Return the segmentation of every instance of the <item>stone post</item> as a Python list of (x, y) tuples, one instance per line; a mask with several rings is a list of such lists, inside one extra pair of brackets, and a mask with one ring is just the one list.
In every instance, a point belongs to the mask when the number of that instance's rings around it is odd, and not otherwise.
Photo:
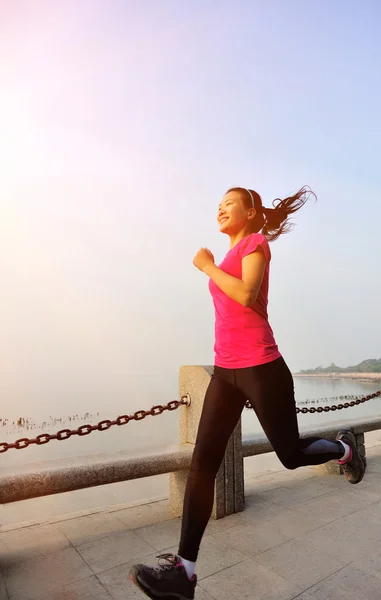
[[(215, 481), (214, 502), (212, 517), (218, 519), (244, 509), (244, 475), (242, 449), (242, 436), (241, 421), (239, 421), (229, 441), (225, 455)], [(180, 368), (179, 377), (180, 397), (188, 393), (191, 400), (190, 407), (183, 407), (179, 409), (180, 414), (179, 433), (179, 443), (195, 444), (197, 432), (206, 391), (213, 372), (213, 367), (207, 366), (184, 366)], [(170, 475), (169, 504), (170, 512), (176, 516), (181, 516), (188, 471), (178, 471)]]

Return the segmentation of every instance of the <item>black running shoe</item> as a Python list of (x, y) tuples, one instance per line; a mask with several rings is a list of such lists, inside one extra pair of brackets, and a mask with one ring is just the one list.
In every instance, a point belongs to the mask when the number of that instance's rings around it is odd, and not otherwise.
[(349, 431), (340, 431), (337, 435), (336, 439), (345, 443), (351, 448), (351, 457), (347, 462), (343, 463), (339, 461), (346, 477), (349, 482), (353, 484), (357, 484), (363, 479), (365, 472), (365, 465), (363, 459), (359, 453), (354, 432), (347, 430)]
[(130, 572), (130, 579), (136, 585), (149, 597), (154, 600), (160, 599), (163, 600), (194, 600), (197, 577), (195, 574), (190, 580), (179, 557), (168, 553), (157, 556), (159, 560), (158, 566), (152, 567), (141, 564), (134, 565)]

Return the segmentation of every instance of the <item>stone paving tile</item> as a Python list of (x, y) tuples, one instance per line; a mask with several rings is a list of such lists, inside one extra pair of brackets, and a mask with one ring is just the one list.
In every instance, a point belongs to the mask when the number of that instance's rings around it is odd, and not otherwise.
[(377, 455), (372, 452), (373, 449), (369, 449), (368, 451), (367, 449), (367, 466), (366, 470), (367, 474), (372, 473), (374, 473), (381, 474), (381, 462), (379, 459), (379, 454)]
[(97, 574), (98, 579), (114, 600), (133, 600), (138, 599), (143, 600), (145, 597), (141, 591), (129, 580), (129, 573), (131, 568), (135, 562), (142, 562), (146, 564), (157, 564), (156, 553), (147, 555), (136, 561), (134, 560), (129, 560), (123, 564), (112, 568)]
[(356, 560), (353, 564), (353, 567), (370, 574), (375, 577), (381, 580), (381, 553), (374, 552), (370, 547), (367, 553), (362, 555), (358, 554)]
[(138, 535), (153, 548), (159, 552), (171, 546), (178, 545), (180, 539), (181, 525), (181, 519), (177, 518), (160, 523), (159, 523), (136, 529), (133, 531)]
[(221, 532), (238, 525), (258, 523), (264, 523), (271, 520), (282, 512), (284, 508), (269, 501), (266, 501), (257, 495), (247, 496), (245, 502), (246, 502), (244, 510), (240, 512), (218, 520), (212, 519), (209, 521), (206, 532), (213, 535)]
[(323, 518), (321, 514), (312, 512), (308, 512), (308, 514), (298, 512), (297, 507), (295, 507), (288, 509), (281, 509), (280, 512), (269, 520), (273, 528), (278, 530), (285, 535), (292, 539), (296, 538), (310, 531), (312, 531), (326, 524), (327, 521)]
[(256, 522), (265, 522), (271, 519), (280, 513), (284, 508), (268, 500), (265, 500), (259, 495), (246, 496), (245, 503), (245, 509), (239, 515), (241, 521), (245, 522), (249, 521), (253, 523)]
[(377, 518), (370, 515), (364, 510), (352, 514), (337, 520), (303, 536), (299, 540), (303, 539), (321, 552), (329, 554), (334, 558), (338, 557), (349, 562), (356, 560), (356, 556), (369, 553), (370, 547), (375, 554), (381, 553), (381, 521)]
[(155, 550), (140, 537), (131, 531), (127, 531), (94, 541), (77, 547), (77, 551), (90, 567), (94, 573), (98, 573), (116, 566), (121, 565), (131, 560), (138, 560), (143, 557), (151, 554)]
[(19, 563), (34, 556), (45, 555), (70, 547), (70, 543), (63, 533), (54, 525), (44, 525), (40, 526), (34, 526), (6, 532), (0, 534), (0, 563), (4, 565), (15, 562)]
[(258, 476), (254, 475), (254, 476), (247, 478), (245, 476), (245, 491), (246, 495), (251, 495), (264, 492), (278, 488), (283, 486), (287, 482), (282, 479), (282, 481), (278, 481), (276, 475), (272, 475)]
[[(99, 514), (104, 512), (108, 512), (107, 509), (94, 511), (90, 509), (89, 510), (85, 510), (62, 514), (58, 516), (51, 517), (47, 516), (40, 517), (39, 519), (25, 521), (23, 522), (12, 522), (4, 525), (0, 525), (0, 534), (6, 532), (14, 530), (19, 530), (23, 528), (27, 528), (33, 526), (40, 526), (52, 524), (56, 524), (62, 521), (70, 520), (84, 516), (95, 514)], [(76, 492), (68, 492), (68, 494), (74, 493)], [(26, 501), (29, 502), (35, 499)], [(44, 497), (37, 499), (44, 499)]]
[(81, 580), (55, 591), (50, 592), (49, 596), (49, 600), (112, 600), (112, 597), (106, 589), (101, 584), (95, 576), (93, 576)]
[[(239, 525), (247, 523), (253, 524), (258, 523), (262, 524), (270, 522), (283, 533), (291, 538), (296, 537), (321, 526), (332, 520), (325, 517), (321, 510), (300, 512), (305, 504), (296, 505), (291, 508), (286, 508), (269, 501), (265, 501), (256, 495), (246, 498), (246, 505), (244, 511), (235, 515), (235, 520), (231, 525)], [(217, 533), (221, 531), (223, 522), (227, 519), (221, 519), (211, 526), (208, 525), (210, 533)], [(324, 502), (325, 495), (321, 497), (321, 501)], [(217, 524), (222, 525), (219, 529)]]
[(377, 500), (377, 496), (366, 488), (353, 490), (347, 486), (343, 492), (335, 492), (306, 501), (301, 504), (294, 506), (293, 510), (299, 514), (312, 515), (320, 519), (321, 525), (331, 522), (355, 512), (361, 509), (365, 506), (374, 504)]
[(302, 540), (297, 539), (267, 551), (255, 557), (255, 561), (271, 570), (285, 579), (290, 579), (305, 589), (317, 583), (347, 565), (348, 561), (343, 560), (339, 557), (333, 559), (331, 555), (324, 554)]
[(117, 533), (127, 530), (127, 525), (117, 518), (114, 514), (106, 513), (101, 513), (68, 520), (60, 522), (57, 526), (65, 535), (74, 546), (83, 544)]
[(246, 560), (247, 556), (238, 550), (231, 547), (226, 542), (219, 540), (214, 536), (205, 536), (201, 542), (199, 557), (197, 563), (197, 572), (198, 580), (201, 580), (227, 568)]
[(316, 497), (322, 496), (335, 491), (334, 486), (326, 480), (321, 480), (317, 478), (313, 478), (301, 483), (277, 488), (260, 494), (260, 498), (267, 500), (284, 507), (291, 507)]
[(364, 512), (373, 516), (381, 519), (381, 501), (377, 502), (376, 502), (369, 505), (364, 508)]
[(79, 555), (75, 549), (71, 547), (48, 555), (30, 559), (22, 562), (6, 566), (4, 572), (8, 589), (10, 600), (40, 600), (44, 597), (51, 598), (52, 591), (61, 589), (63, 586), (88, 577), (92, 574), (90, 569)]
[(290, 600), (294, 598), (304, 590), (297, 584), (281, 577), (270, 570), (257, 563), (252, 558), (245, 561), (201, 581), (201, 586), (209, 593), (219, 600)]
[[(200, 550), (197, 562), (197, 572), (198, 582), (209, 576), (246, 560), (247, 556), (238, 550), (230, 546), (224, 539), (217, 536), (205, 535), (201, 543)], [(177, 546), (167, 550), (168, 552), (177, 553)]]
[(230, 528), (226, 531), (214, 536), (220, 543), (230, 546), (238, 550), (247, 556), (254, 556), (259, 553), (291, 540), (290, 536), (285, 535), (277, 526), (273, 526), (271, 521), (266, 523), (251, 524), (247, 523)]
[(115, 511), (112, 514), (125, 524), (129, 529), (135, 529), (146, 526), (169, 520), (173, 518), (170, 514), (168, 508), (168, 500), (164, 500), (162, 501), (156, 502)]
[[(371, 472), (367, 470), (363, 479), (358, 485), (353, 485), (349, 484), (349, 488), (355, 491), (363, 493), (365, 490), (373, 492), (381, 499), (381, 474), (377, 473)], [(342, 483), (341, 490), (345, 489), (345, 487), (348, 487), (348, 483), (344, 477), (340, 477), (339, 479)]]
[(238, 525), (244, 522), (243, 518), (244, 514), (244, 510), (243, 512), (236, 513), (220, 519), (210, 519), (205, 532), (206, 535), (213, 535), (225, 531), (233, 526)]
[[(9, 599), (6, 587), (4, 575), (0, 569), (0, 600), (7, 600)], [(1, 570), (1, 566), (0, 568)]]
[(350, 565), (341, 570), (312, 587), (308, 589), (308, 593), (316, 600), (378, 600), (380, 597), (380, 579), (369, 574)]
[(377, 463), (372, 464), (370, 461), (367, 464), (366, 474), (363, 480), (363, 481), (368, 482), (375, 481), (380, 482), (381, 480), (381, 466), (377, 460)]
[(371, 493), (376, 497), (375, 501), (381, 500), (381, 473), (374, 473), (368, 472), (360, 484), (356, 486), (350, 486), (355, 488), (362, 493), (366, 492), (370, 494)]
[(196, 588), (195, 596), (195, 600), (216, 600), (216, 596), (213, 596), (205, 590), (199, 585)]

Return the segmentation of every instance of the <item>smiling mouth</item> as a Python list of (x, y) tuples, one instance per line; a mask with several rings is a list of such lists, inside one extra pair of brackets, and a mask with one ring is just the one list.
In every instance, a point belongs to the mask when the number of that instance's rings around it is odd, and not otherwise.
[(222, 224), (229, 219), (227, 218), (229, 217), (223, 217), (225, 218), (221, 218), (219, 222), (221, 223), (219, 224)]

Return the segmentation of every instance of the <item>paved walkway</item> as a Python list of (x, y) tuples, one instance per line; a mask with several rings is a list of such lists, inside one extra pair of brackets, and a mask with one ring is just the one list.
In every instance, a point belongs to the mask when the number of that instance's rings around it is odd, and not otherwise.
[[(368, 468), (366, 478), (359, 486), (352, 486), (339, 476), (321, 476), (308, 467), (290, 473), (284, 470), (263, 474), (247, 481), (247, 505), (243, 513), (210, 523), (203, 541), (198, 567), (199, 583), (196, 600), (292, 600), (378, 600), (381, 596), (381, 446), (368, 450)], [(128, 580), (129, 568), (134, 561), (153, 561), (157, 554), (164, 551), (175, 551), (180, 532), (180, 519), (169, 519), (166, 499), (128, 508), (114, 508), (93, 514), (22, 527), (7, 526), (0, 529), (0, 600), (123, 600), (145, 598)]]

